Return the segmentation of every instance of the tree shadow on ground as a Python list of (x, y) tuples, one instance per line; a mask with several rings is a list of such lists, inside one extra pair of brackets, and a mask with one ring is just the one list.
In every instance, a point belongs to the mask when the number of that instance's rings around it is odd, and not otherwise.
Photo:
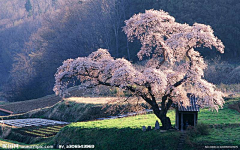
[(169, 150), (176, 149), (177, 147), (180, 134), (178, 131), (174, 130), (175, 131), (160, 132), (160, 130), (152, 130), (143, 132), (141, 129), (125, 128), (91, 128), (93, 129), (86, 128), (77, 128), (67, 127), (54, 138), (53, 141), (56, 148), (60, 145), (66, 145), (64, 146), (71, 145), (94, 145), (95, 149), (100, 150), (110, 149), (119, 150), (147, 150), (145, 149), (154, 150)]

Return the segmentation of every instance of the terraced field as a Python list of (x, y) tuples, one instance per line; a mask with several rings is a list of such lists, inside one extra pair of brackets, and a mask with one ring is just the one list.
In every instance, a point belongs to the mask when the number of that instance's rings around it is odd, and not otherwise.
[(66, 125), (57, 125), (55, 126), (49, 126), (33, 127), (27, 127), (15, 129), (13, 130), (17, 133), (19, 133), (23, 135), (34, 137), (49, 138), (54, 136)]
[(20, 119), (4, 120), (0, 121), (0, 125), (2, 125), (1, 136), (5, 139), (11, 140), (27, 144), (32, 144), (41, 142), (47, 140), (52, 137), (56, 135), (63, 127), (69, 124), (68, 122), (64, 122), (60, 121), (46, 119), (36, 118), (30, 118), (26, 119)]

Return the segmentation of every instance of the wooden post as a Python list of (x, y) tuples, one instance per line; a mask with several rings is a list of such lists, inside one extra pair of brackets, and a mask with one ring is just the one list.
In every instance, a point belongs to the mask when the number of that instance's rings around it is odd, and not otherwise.
[(178, 114), (179, 116), (177, 109), (175, 109), (175, 128), (179, 130), (179, 126), (178, 121), (179, 123), (178, 119), (179, 121), (179, 117)]
[(181, 111), (181, 131), (183, 131), (183, 125), (184, 127), (183, 118), (183, 113)]
[(194, 114), (194, 128), (196, 125), (196, 111)]
[(197, 120), (198, 116), (198, 112), (196, 112), (196, 126), (197, 124), (198, 118)]

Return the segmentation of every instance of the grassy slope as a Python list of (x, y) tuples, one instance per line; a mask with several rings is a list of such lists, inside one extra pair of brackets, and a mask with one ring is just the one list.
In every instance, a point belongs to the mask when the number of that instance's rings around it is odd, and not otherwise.
[(209, 145), (222, 145), (229, 146), (231, 145), (236, 146), (240, 146), (240, 140), (239, 142), (240, 136), (240, 126), (238, 127), (231, 127), (215, 128), (211, 129), (211, 131), (210, 135), (202, 136), (197, 137), (193, 139), (193, 142), (196, 143), (203, 143)]
[(17, 102), (8, 103), (3, 105), (0, 105), (0, 109), (1, 108), (12, 111), (15, 114), (25, 113), (29, 111), (46, 107), (48, 107), (52, 106), (61, 100), (62, 99), (58, 96), (54, 95), (49, 95), (41, 98), (30, 100), (23, 101)]
[(235, 124), (240, 123), (240, 113), (235, 110), (230, 109), (225, 107), (217, 112), (215, 110), (214, 112), (210, 111), (207, 109), (202, 109), (199, 114), (198, 122), (213, 125), (218, 125), (231, 124)]
[[(94, 120), (98, 118), (107, 117), (112, 115), (116, 115), (120, 113), (122, 110), (124, 114), (130, 111), (134, 111), (135, 110), (128, 109), (124, 110), (126, 107), (126, 103), (125, 105), (121, 103), (112, 103), (108, 104), (109, 101), (117, 101), (118, 98), (114, 97), (96, 97), (92, 98), (86, 97), (87, 98), (79, 97), (72, 97), (67, 99), (63, 101), (61, 101), (50, 107), (47, 107), (34, 110), (31, 111), (23, 114), (18, 114), (11, 116), (6, 116), (2, 118), (5, 119), (12, 119), (33, 118), (43, 118), (48, 119), (59, 120), (69, 122), (73, 122), (90, 120)], [(122, 102), (126, 98), (122, 97), (124, 98), (120, 98)], [(129, 104), (128, 107), (135, 105), (133, 104)], [(107, 108), (111, 108), (112, 105), (112, 110)], [(113, 107), (117, 105), (117, 108)]]
[[(59, 144), (94, 144), (97, 149), (156, 149), (154, 148), (163, 149), (175, 149), (177, 145), (179, 134), (178, 132), (172, 132), (162, 133), (154, 131), (146, 132), (142, 132), (141, 129), (143, 125), (148, 126), (154, 126), (154, 124), (157, 119), (153, 114), (144, 115), (120, 119), (116, 119), (99, 121), (95, 121), (74, 123), (67, 126), (55, 137), (52, 143)], [(228, 105), (240, 100), (238, 99), (231, 99), (226, 101), (226, 104), (223, 109), (220, 109), (219, 112), (213, 111), (213, 112), (206, 109), (202, 109), (199, 113), (198, 123), (202, 123), (207, 124), (212, 126), (211, 131), (209, 135), (203, 135), (195, 137), (190, 139), (190, 143), (187, 143), (185, 149), (194, 149), (197, 147), (201, 149), (204, 145), (240, 145), (239, 137), (239, 133), (240, 127), (236, 127), (235, 125), (240, 124), (240, 114), (236, 111), (228, 108)], [(170, 111), (168, 114), (170, 117), (173, 125), (175, 121), (175, 116), (174, 111)]]
[(210, 111), (207, 109), (202, 109), (199, 114), (198, 122), (210, 125), (212, 128), (210, 129), (210, 133), (211, 134), (202, 136), (190, 137), (188, 144), (185, 145), (185, 149), (194, 150), (195, 150), (197, 146), (199, 149), (204, 148), (204, 146), (213, 146), (211, 145), (218, 146), (237, 146), (240, 148), (240, 118), (240, 114), (238, 111), (227, 108), (229, 104), (232, 104), (240, 101), (240, 98), (233, 98), (231, 99), (226, 100), (226, 105), (225, 103), (224, 108), (219, 110), (219, 112), (214, 111), (214, 112)]
[[(29, 100), (14, 102), (6, 102), (0, 101), (0, 108), (1, 108), (12, 111), (15, 114), (20, 114), (25, 113), (31, 111), (35, 111), (33, 110), (40, 111), (38, 110), (46, 107), (50, 107), (62, 100), (63, 99), (58, 96), (57, 96), (54, 94), (50, 95), (48, 95), (40, 98)], [(77, 103), (82, 103), (101, 104), (106, 103), (110, 100), (115, 99), (117, 99), (112, 97), (105, 98), (107, 97), (97, 98), (75, 97), (72, 97), (65, 99), (69, 101), (74, 101)], [(72, 95), (79, 96), (76, 94), (82, 93), (82, 91), (80, 91), (79, 92), (78, 87), (73, 87), (69, 89), (69, 93)]]
[(102, 109), (102, 105), (100, 104), (89, 104), (83, 103), (71, 102), (71, 101), (66, 104), (66, 102), (62, 101), (64, 102), (60, 102), (51, 107), (40, 109), (34, 110), (27, 113), (10, 116), (3, 117), (3, 119), (7, 120), (8, 119), (13, 119), (32, 118), (43, 118), (48, 119), (59, 120), (69, 122), (84, 121), (89, 120), (93, 120), (97, 118), (106, 117), (114, 114), (108, 113), (106, 113), (106, 109)]
[[(172, 132), (162, 133), (153, 131), (147, 132), (142, 132), (141, 129), (143, 125), (148, 126), (154, 126), (154, 124), (157, 119), (153, 114), (144, 115), (119, 119), (106, 120), (100, 121), (94, 121), (73, 123), (62, 129), (59, 133), (49, 144), (94, 144), (96, 147), (96, 149), (153, 149), (157, 148), (161, 149), (165, 149), (169, 147), (169, 149), (174, 149), (177, 145), (179, 134), (178, 132)], [(206, 109), (202, 109), (199, 113), (198, 122), (203, 123), (214, 126), (218, 126), (211, 129), (210, 135), (202, 136), (195, 137), (190, 139), (190, 143), (191, 144), (187, 143), (185, 148), (194, 150), (196, 146), (202, 148), (202, 145), (240, 145), (239, 138), (239, 133), (240, 127), (232, 127), (232, 125), (240, 124), (240, 115), (237, 111), (229, 109), (228, 105), (240, 100), (238, 97), (234, 99), (228, 99), (223, 109), (220, 109), (219, 112), (213, 112)], [(71, 101), (70, 104), (71, 107), (67, 107), (62, 103), (61, 107), (59, 106), (55, 111), (59, 113), (64, 110), (69, 109), (68, 113), (74, 110), (71, 108), (77, 108), (75, 102)], [(169, 115), (174, 125), (175, 119), (174, 111), (170, 111), (168, 115)], [(83, 106), (89, 107), (97, 104), (82, 104), (80, 99), (78, 103)]]
[[(63, 128), (61, 132), (53, 139), (52, 143), (57, 144), (86, 144), (95, 145), (95, 149), (125, 149), (123, 150), (132, 149), (176, 149), (178, 138), (180, 133), (173, 131), (169, 131), (165, 133), (158, 131), (153, 130), (148, 132), (141, 131), (143, 125), (148, 126), (154, 126), (155, 121), (158, 120), (155, 115), (151, 114), (141, 115), (137, 116), (118, 119), (105, 120), (73, 123)], [(170, 111), (168, 115), (173, 121), (175, 116), (174, 111)]]
[[(166, 133), (162, 133), (158, 131), (142, 132), (141, 129), (143, 125), (148, 126), (154, 126), (154, 122), (158, 119), (152, 114), (145, 115), (141, 115), (137, 116), (118, 119), (105, 120), (99, 121), (93, 121), (73, 123), (66, 127), (49, 143), (43, 143), (47, 145), (64, 144), (94, 144), (96, 148), (94, 149), (152, 149), (156, 148), (165, 149), (175, 149), (178, 141), (179, 133), (173, 131)], [(168, 115), (174, 121), (174, 111), (170, 111)]]

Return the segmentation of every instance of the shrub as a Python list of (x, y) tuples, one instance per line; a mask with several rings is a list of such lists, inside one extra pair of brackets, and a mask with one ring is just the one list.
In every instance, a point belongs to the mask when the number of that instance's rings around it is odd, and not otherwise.
[(210, 127), (208, 125), (201, 123), (199, 124), (195, 127), (191, 126), (188, 126), (187, 131), (187, 135), (192, 137), (196, 137), (198, 135), (209, 135), (210, 131)]
[(198, 133), (198, 134), (203, 135), (209, 135), (210, 133), (210, 127), (208, 125), (201, 123), (197, 125), (196, 129)]
[(236, 103), (228, 105), (229, 108), (237, 111), (240, 113), (240, 102), (239, 102), (237, 103)]
[(193, 137), (197, 136), (198, 132), (197, 132), (196, 128), (195, 128), (192, 126), (188, 126), (187, 129), (187, 135), (191, 137)]

